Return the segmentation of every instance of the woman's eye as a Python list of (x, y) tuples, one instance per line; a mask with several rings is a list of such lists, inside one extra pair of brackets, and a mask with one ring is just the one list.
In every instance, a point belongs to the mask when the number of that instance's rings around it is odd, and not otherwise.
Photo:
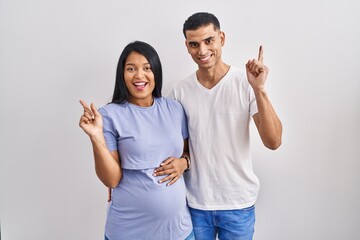
[(144, 71), (151, 71), (151, 67), (146, 67), (145, 66)]

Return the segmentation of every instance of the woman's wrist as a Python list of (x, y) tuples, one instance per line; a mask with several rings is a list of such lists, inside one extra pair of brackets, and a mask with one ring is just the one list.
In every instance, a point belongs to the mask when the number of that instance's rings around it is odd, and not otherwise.
[(105, 143), (105, 140), (104, 135), (102, 131), (97, 131), (99, 132), (94, 133), (90, 135), (89, 134), (90, 139), (93, 144), (97, 144), (101, 143), (101, 144)]
[(191, 165), (191, 163), (189, 155), (185, 154), (184, 154), (180, 157), (185, 159), (187, 164), (187, 168), (184, 170), (185, 172), (189, 170)]

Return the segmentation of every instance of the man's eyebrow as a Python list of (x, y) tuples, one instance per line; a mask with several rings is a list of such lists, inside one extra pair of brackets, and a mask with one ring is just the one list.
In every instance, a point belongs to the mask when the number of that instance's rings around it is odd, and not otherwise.
[[(203, 42), (211, 40), (215, 38), (215, 36), (210, 36), (206, 38), (202, 40), (201, 41)], [(200, 42), (193, 41), (189, 41), (189, 44), (197, 44)]]
[(189, 41), (189, 44), (198, 44), (198, 42), (194, 41)]
[(215, 36), (211, 36), (207, 38), (202, 41), (206, 41), (211, 40), (215, 38)]

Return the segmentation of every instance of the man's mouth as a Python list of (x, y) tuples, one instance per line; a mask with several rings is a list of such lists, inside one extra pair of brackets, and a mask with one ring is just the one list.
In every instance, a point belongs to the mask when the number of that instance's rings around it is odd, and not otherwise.
[(206, 56), (200, 57), (199, 56), (199, 60), (202, 62), (207, 62), (210, 58), (212, 55), (211, 54)]

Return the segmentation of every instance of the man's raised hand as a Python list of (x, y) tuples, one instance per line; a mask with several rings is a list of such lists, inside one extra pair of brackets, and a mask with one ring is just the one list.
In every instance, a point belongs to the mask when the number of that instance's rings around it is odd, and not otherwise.
[(263, 64), (263, 48), (264, 47), (260, 46), (257, 61), (256, 59), (248, 60), (246, 67), (247, 77), (250, 84), (254, 90), (260, 89), (264, 88), (264, 87), (268, 72), (268, 68)]

